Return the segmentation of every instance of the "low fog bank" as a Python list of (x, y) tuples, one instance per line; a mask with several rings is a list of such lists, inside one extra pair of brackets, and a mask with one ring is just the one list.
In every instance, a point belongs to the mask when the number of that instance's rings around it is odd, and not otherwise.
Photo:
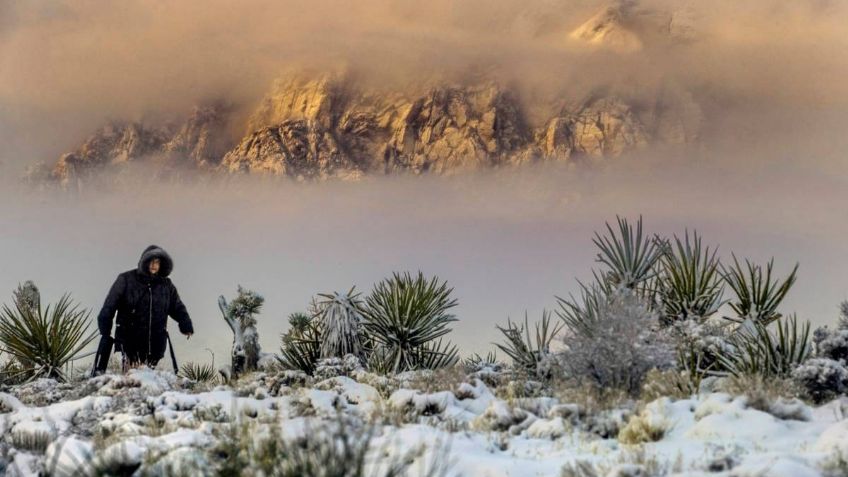
[(848, 267), (843, 267), (848, 233), (848, 179), (844, 162), (833, 161), (829, 170), (806, 168), (788, 157), (747, 162), (738, 168), (730, 158), (720, 162), (633, 157), (608, 166), (584, 170), (551, 165), (452, 177), (376, 178), (354, 183), (295, 184), (266, 181), (237, 181), (177, 186), (136, 180), (122, 191), (101, 192), (88, 190), (76, 196), (40, 194), (6, 185), (0, 203), (0, 248), (2, 301), (9, 303), (13, 287), (30, 278), (40, 286), (45, 301), (53, 301), (67, 290), (95, 315), (117, 273), (134, 267), (143, 248), (152, 243), (165, 247), (176, 260), (173, 278), (196, 323), (197, 334), (189, 343), (176, 339), (179, 360), (209, 360), (206, 347), (214, 351), (217, 365), (227, 362), (231, 336), (216, 307), (217, 295), (232, 296), (238, 284), (257, 290), (268, 299), (258, 322), (263, 349), (277, 351), (288, 313), (304, 310), (313, 294), (356, 287), (367, 293), (374, 283), (396, 271), (420, 271), (448, 280), (460, 305), (455, 310), (460, 320), (450, 338), (459, 344), (463, 355), (490, 350), (492, 341), (500, 340), (494, 325), (528, 313), (533, 320), (555, 305), (554, 295), (566, 295), (576, 289), (575, 278), (589, 279), (595, 253), (590, 236), (618, 214), (632, 218), (643, 215), (649, 231), (669, 235), (696, 228), (709, 244), (719, 244), (721, 257), (741, 256), (763, 261), (774, 255), (781, 274), (800, 261), (799, 279), (783, 307), (818, 325), (835, 321), (839, 301), (848, 298)]

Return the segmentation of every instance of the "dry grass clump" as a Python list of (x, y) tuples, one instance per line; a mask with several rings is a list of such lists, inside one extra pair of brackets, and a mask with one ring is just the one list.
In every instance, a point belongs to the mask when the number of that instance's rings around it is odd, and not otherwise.
[(731, 376), (722, 380), (719, 386), (720, 390), (734, 396), (744, 396), (748, 399), (747, 403), (749, 407), (770, 413), (772, 403), (781, 398), (790, 399), (803, 397), (803, 392), (792, 380), (773, 377), (767, 379), (760, 375), (747, 375), (736, 377)]

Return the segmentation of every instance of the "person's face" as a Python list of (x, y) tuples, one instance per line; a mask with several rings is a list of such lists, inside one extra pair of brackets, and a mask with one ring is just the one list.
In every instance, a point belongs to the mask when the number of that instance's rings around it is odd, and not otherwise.
[(155, 275), (159, 272), (160, 266), (160, 259), (156, 258), (155, 258), (149, 262), (149, 272), (151, 275)]

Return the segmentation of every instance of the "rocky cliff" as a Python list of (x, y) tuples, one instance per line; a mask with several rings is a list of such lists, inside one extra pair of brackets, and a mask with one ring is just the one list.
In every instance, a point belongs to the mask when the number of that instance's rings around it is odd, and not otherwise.
[[(597, 90), (581, 100), (550, 101), (541, 120), (533, 104), (523, 101), (518, 88), (484, 76), (465, 81), (433, 81), (424, 87), (380, 89), (362, 83), (349, 73), (293, 73), (277, 80), (240, 128), (230, 110), (219, 105), (197, 107), (181, 124), (165, 126), (119, 121), (101, 128), (74, 152), (62, 155), (55, 164), (33, 169), (33, 173), (63, 183), (131, 163), (151, 163), (162, 169), (200, 170), (218, 174), (261, 174), (290, 177), (298, 180), (353, 179), (369, 174), (448, 174), (460, 171), (516, 165), (536, 161), (570, 161), (618, 157), (627, 152), (654, 145), (687, 144), (698, 140), (703, 120), (701, 109), (693, 95), (670, 82), (637, 96), (609, 88)], [(625, 52), (634, 51), (661, 38), (677, 38), (690, 32), (677, 17), (649, 17), (625, 3), (605, 9), (570, 33), (571, 40)], [(244, 130), (240, 138), (227, 131)]]

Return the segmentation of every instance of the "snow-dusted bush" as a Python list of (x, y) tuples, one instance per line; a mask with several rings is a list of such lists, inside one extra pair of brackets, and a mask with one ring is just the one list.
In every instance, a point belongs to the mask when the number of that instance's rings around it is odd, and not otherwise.
[(638, 393), (648, 372), (653, 369), (666, 369), (674, 366), (675, 358), (674, 342), (669, 331), (658, 327), (658, 315), (634, 292), (627, 289), (618, 289), (600, 307), (597, 319), (586, 332), (570, 330), (564, 337), (565, 350), (559, 355), (559, 361), (567, 377), (582, 382), (587, 382), (597, 387), (622, 389), (634, 396)]
[(848, 369), (843, 362), (827, 358), (814, 358), (808, 360), (803, 364), (794, 369), (791, 375), (793, 380), (806, 390), (807, 395), (816, 403), (824, 402), (848, 391)]
[(702, 382), (708, 377), (720, 369), (719, 356), (732, 351), (732, 347), (728, 344), (727, 338), (730, 332), (730, 326), (722, 326), (706, 321), (691, 319), (677, 321), (671, 328), (677, 342), (677, 367), (689, 380), (688, 386), (694, 394), (700, 391)]
[(366, 299), (366, 305), (363, 310), (366, 330), (381, 357), (380, 361), (390, 372), (395, 373), (416, 369), (433, 369), (450, 366), (458, 362), (458, 349), (450, 344), (442, 344), (440, 338), (452, 331), (448, 325), (458, 319), (447, 311), (457, 305), (457, 301), (450, 297), (452, 289), (435, 277), (427, 280), (420, 271), (415, 277), (408, 273), (401, 274), (397, 273), (377, 284)]
[(840, 361), (848, 362), (848, 328), (840, 328), (833, 330), (826, 327), (822, 327), (817, 329), (813, 334), (813, 342), (815, 353), (817, 357)]
[(319, 294), (321, 300), (316, 303), (316, 313), (315, 319), (322, 332), (320, 354), (321, 358), (340, 358), (350, 354), (361, 357), (365, 352), (364, 345), (362, 308), (363, 304), (359, 293), (354, 293), (354, 287), (346, 293), (335, 292), (328, 294)]
[(315, 367), (314, 376), (317, 380), (323, 380), (335, 377), (342, 376), (352, 377), (356, 372), (363, 370), (362, 363), (356, 355), (349, 354), (341, 358), (334, 357), (318, 360)]

